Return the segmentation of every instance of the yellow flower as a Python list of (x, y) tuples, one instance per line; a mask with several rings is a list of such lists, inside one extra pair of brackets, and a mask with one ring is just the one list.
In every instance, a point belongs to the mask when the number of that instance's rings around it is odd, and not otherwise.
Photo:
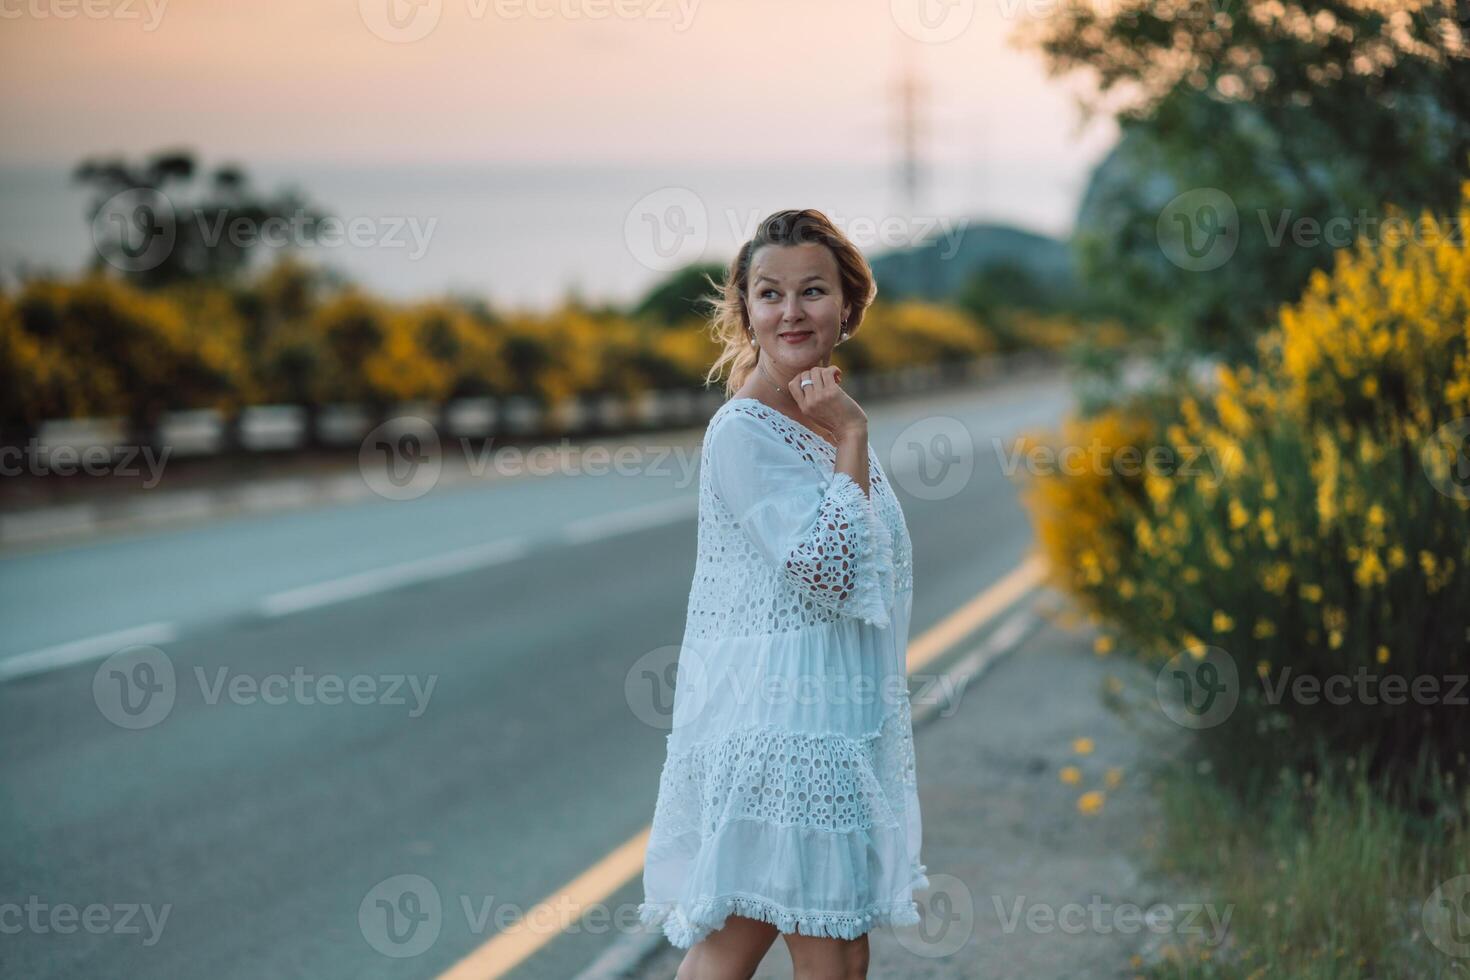
[(1378, 645), (1376, 653), (1376, 657), (1378, 664), (1387, 663), (1390, 658), (1390, 653), (1389, 648), (1385, 645)]
[(1233, 479), (1237, 477), (1244, 471), (1245, 463), (1245, 455), (1238, 443), (1233, 440), (1223, 438), (1218, 440), (1219, 458), (1224, 477), (1228, 479)]
[(1072, 742), (1072, 750), (1078, 754), (1083, 755), (1089, 754), (1093, 751), (1094, 745), (1093, 740), (1089, 737), (1079, 737)]
[(1174, 490), (1174, 483), (1171, 478), (1154, 473), (1149, 473), (1145, 478), (1144, 483), (1146, 492), (1155, 506), (1156, 512), (1161, 512), (1168, 504), (1172, 498)]
[(1320, 523), (1325, 527), (1333, 523), (1337, 515), (1337, 493), (1340, 461), (1337, 446), (1329, 432), (1320, 431), (1317, 436), (1318, 456), (1311, 462), (1310, 467), (1317, 484), (1316, 504)]
[(1386, 572), (1378, 557), (1376, 549), (1369, 548), (1363, 555), (1354, 572), (1354, 578), (1361, 588), (1367, 589), (1376, 584), (1383, 584), (1386, 580)]
[(1233, 563), (1232, 557), (1215, 535), (1211, 533), (1206, 536), (1206, 548), (1213, 564), (1222, 569), (1229, 569)]
[(1113, 649), (1113, 639), (1106, 635), (1100, 635), (1095, 638), (1093, 646), (1095, 654), (1102, 655), (1108, 653)]
[(1275, 595), (1283, 594), (1291, 576), (1291, 566), (1285, 562), (1276, 562), (1267, 566), (1261, 573), (1261, 581), (1263, 588)]
[(1192, 397), (1186, 396), (1180, 402), (1181, 413), (1190, 429), (1194, 431), (1201, 431), (1204, 427), (1203, 421), (1199, 411), (1198, 404)]
[(1200, 570), (1192, 566), (1186, 568), (1181, 572), (1181, 576), (1184, 581), (1189, 584), (1195, 584), (1199, 582), (1201, 575)]
[(1322, 599), (1323, 591), (1319, 585), (1312, 584), (1303, 584), (1300, 589), (1300, 593), (1301, 597), (1311, 602), (1318, 602)]
[(1271, 621), (1264, 618), (1258, 618), (1253, 626), (1252, 635), (1254, 639), (1264, 639), (1276, 635), (1276, 627)]
[(1081, 779), (1081, 773), (1078, 767), (1069, 765), (1062, 768), (1059, 772), (1059, 778), (1064, 784), (1075, 785), (1079, 783)]
[(1228, 506), (1228, 519), (1229, 525), (1232, 530), (1240, 529), (1250, 523), (1250, 516), (1237, 499), (1230, 499)]
[(1116, 767), (1111, 767), (1106, 770), (1105, 777), (1105, 785), (1110, 789), (1114, 789), (1121, 784), (1123, 777), (1123, 772), (1122, 768)]
[(1227, 633), (1234, 629), (1234, 619), (1221, 610), (1215, 610), (1212, 620), (1212, 627), (1216, 633)]
[(1258, 661), (1257, 666), (1257, 672), (1260, 677), (1264, 678), (1270, 673), (1270, 660), (1263, 659)]
[(1146, 520), (1140, 518), (1135, 524), (1134, 530), (1135, 538), (1141, 548), (1145, 553), (1152, 554), (1155, 547), (1155, 539), (1152, 529)]
[(1252, 428), (1250, 417), (1237, 399), (1227, 392), (1220, 392), (1215, 399), (1216, 411), (1222, 423), (1229, 431), (1238, 436), (1246, 436)]
[(1082, 794), (1077, 801), (1077, 808), (1083, 815), (1090, 815), (1099, 811), (1102, 807), (1106, 797), (1102, 791), (1093, 790)]

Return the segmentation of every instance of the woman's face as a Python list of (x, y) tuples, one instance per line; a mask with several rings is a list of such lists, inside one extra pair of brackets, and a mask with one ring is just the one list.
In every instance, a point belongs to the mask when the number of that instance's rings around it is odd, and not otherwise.
[(746, 304), (762, 360), (769, 360), (767, 368), (779, 377), (787, 378), (812, 367), (828, 364), (848, 309), (843, 307), (836, 258), (826, 246), (816, 242), (796, 245), (766, 245), (758, 248), (752, 259)]

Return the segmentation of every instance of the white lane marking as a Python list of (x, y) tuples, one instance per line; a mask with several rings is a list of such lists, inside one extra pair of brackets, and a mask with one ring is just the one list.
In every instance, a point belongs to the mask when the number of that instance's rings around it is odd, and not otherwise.
[[(534, 542), (529, 536), (482, 544), (271, 594), (258, 601), (258, 612), (272, 618), (394, 590), (398, 588), (518, 560), (531, 552)], [(65, 643), (0, 659), (0, 682), (47, 671), (88, 660), (101, 658), (129, 645), (169, 643), (177, 639), (179, 628), (174, 622), (160, 621)], [(683, 519), (697, 513), (697, 498), (678, 498), (579, 520), (568, 526), (561, 537), (569, 544), (581, 544)]]
[[(515, 561), (531, 553), (536, 545), (532, 537), (516, 537), (474, 546), (439, 555), (372, 570), (268, 595), (258, 603), (260, 612), (268, 617), (276, 617), (389, 591), (397, 588)], [(676, 499), (579, 520), (567, 526), (561, 537), (569, 544), (580, 544), (681, 519), (697, 509), (697, 500)]]
[(389, 591), (409, 585), (454, 575), (515, 560), (530, 552), (529, 542), (524, 539), (510, 539), (466, 548), (440, 555), (419, 559), (271, 594), (259, 601), (259, 611), (265, 616), (276, 617)]
[(580, 544), (672, 522), (697, 515), (698, 499), (693, 495), (648, 504), (605, 515), (599, 515), (574, 521), (565, 528), (564, 537), (569, 543)]
[(82, 639), (20, 654), (0, 660), (0, 682), (56, 669), (73, 664), (107, 656), (125, 647), (140, 644), (156, 644), (172, 642), (178, 636), (175, 623), (159, 621)]

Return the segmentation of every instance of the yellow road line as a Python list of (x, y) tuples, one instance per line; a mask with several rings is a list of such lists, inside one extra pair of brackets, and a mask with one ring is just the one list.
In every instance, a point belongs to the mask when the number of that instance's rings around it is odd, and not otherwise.
[[(499, 980), (579, 920), (589, 907), (604, 901), (642, 873), (650, 824), (592, 866), (529, 910), (523, 918), (477, 948), (437, 979), (442, 980)], [(1044, 562), (1034, 556), (915, 639), (908, 648), (907, 670), (910, 674), (943, 655), (1043, 580)]]
[(911, 675), (951, 649), (1028, 591), (1041, 583), (1045, 573), (1045, 562), (1040, 556), (1031, 556), (994, 584), (929, 629), (910, 644), (907, 651), (907, 670)]
[(558, 936), (581, 917), (589, 907), (604, 900), (642, 872), (650, 824), (584, 872), (527, 912), (524, 917), (480, 946), (442, 975), (438, 980), (493, 980), (506, 974)]

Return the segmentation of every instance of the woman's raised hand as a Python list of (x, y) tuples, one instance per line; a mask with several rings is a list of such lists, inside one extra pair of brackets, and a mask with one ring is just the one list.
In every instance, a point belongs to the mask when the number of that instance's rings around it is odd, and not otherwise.
[[(819, 366), (799, 372), (788, 382), (788, 388), (803, 414), (825, 427), (836, 436), (855, 431), (866, 433), (868, 419), (862, 408), (840, 385), (841, 370), (834, 366)], [(804, 387), (801, 382), (808, 378), (814, 383)]]

